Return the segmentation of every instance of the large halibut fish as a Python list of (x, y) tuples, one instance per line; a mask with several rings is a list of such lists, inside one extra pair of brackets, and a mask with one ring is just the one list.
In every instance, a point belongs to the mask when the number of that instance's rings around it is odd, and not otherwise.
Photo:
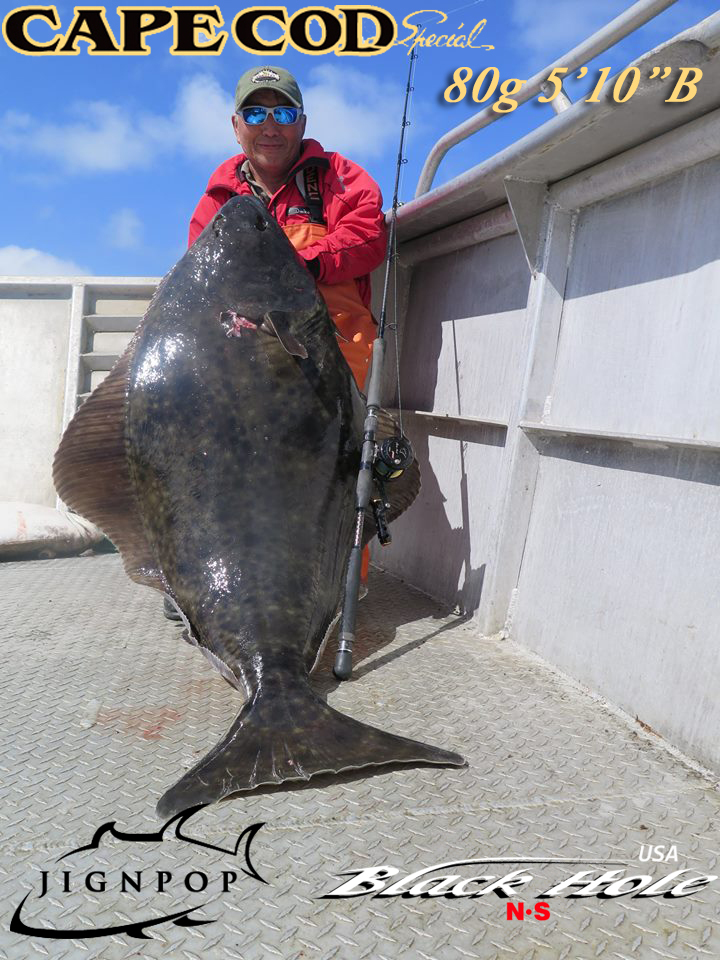
[[(355, 487), (363, 432), (364, 405), (337, 344), (335, 329), (313, 280), (276, 222), (256, 198), (235, 197), (225, 205), (159, 287), (127, 351), (70, 422), (55, 457), (54, 478), (59, 495), (68, 505), (100, 526), (118, 547), (129, 577), (171, 595), (186, 620), (189, 637), (247, 700), (226, 736), (161, 798), (156, 811), (163, 819), (197, 803), (216, 801), (236, 791), (332, 772), (403, 761), (463, 765), (460, 755), (380, 731), (336, 712), (314, 693), (307, 680), (338, 607), (351, 541)], [(390, 519), (402, 512), (419, 490), (417, 467), (392, 488)]]

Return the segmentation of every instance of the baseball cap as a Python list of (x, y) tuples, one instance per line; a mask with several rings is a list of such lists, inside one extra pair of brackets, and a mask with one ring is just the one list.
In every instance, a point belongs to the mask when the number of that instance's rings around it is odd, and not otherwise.
[(273, 66), (264, 66), (260, 67), (254, 67), (244, 73), (237, 84), (235, 95), (235, 109), (238, 110), (252, 93), (260, 89), (268, 89), (273, 90), (287, 98), (293, 105), (303, 109), (303, 104), (301, 92), (296, 80), (288, 71), (282, 68)]

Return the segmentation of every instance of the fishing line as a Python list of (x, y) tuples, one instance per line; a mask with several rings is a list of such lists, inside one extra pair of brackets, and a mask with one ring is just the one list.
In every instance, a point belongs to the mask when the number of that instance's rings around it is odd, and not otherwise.
[(400, 432), (404, 436), (402, 417), (402, 404), (400, 378), (400, 351), (397, 306), (397, 210), (400, 205), (399, 196), (400, 184), (403, 172), (403, 166), (408, 162), (404, 154), (407, 129), (410, 125), (409, 110), (414, 89), (414, 76), (418, 54), (413, 50), (410, 55), (410, 61), (407, 79), (399, 145), (392, 205), (384, 282), (378, 333), (380, 340), (384, 337), (386, 325), (387, 303), (391, 269), (393, 269), (393, 314), (394, 322), (390, 327), (394, 331), (396, 363), (396, 386)]
[[(382, 301), (379, 334), (382, 338), (385, 328), (385, 315), (391, 262), (393, 267), (393, 323), (386, 326), (394, 332), (396, 371), (396, 385), (397, 405), (400, 433), (404, 436), (401, 386), (399, 329), (397, 303), (398, 277), (398, 249), (396, 225), (397, 209), (402, 203), (399, 199), (400, 187), (404, 177), (404, 167), (408, 161), (404, 154), (406, 130), (410, 125), (409, 116), (413, 97), (416, 62), (420, 56), (413, 49), (410, 54), (411, 60), (409, 68), (396, 173), (396, 177), (392, 208), (390, 232)], [(446, 12), (446, 19), (453, 13), (476, 6), (485, 0), (471, 0), (471, 2), (459, 5)], [(437, 18), (430, 17), (418, 22), (419, 26), (435, 21)]]
[[(466, 9), (470, 7), (478, 5), (478, 3), (484, 2), (484, 0), (472, 0), (472, 2), (460, 5), (447, 11), (447, 16), (460, 10)], [(418, 26), (421, 26), (434, 20), (436, 18), (427, 18), (427, 19), (418, 23)], [(439, 22), (446, 22), (444, 21), (436, 21)]]
[(398, 317), (397, 300), (397, 267), (398, 257), (396, 240), (393, 256), (394, 262), (393, 295), (393, 309), (394, 323), (391, 327), (394, 329), (395, 345), (396, 373), (396, 387), (398, 411), (399, 425), (401, 435), (404, 435), (402, 408), (400, 367), (400, 350)]
[(391, 263), (395, 244), (397, 215), (397, 211), (399, 204), (399, 186), (402, 167), (408, 161), (404, 156), (404, 146), (406, 134), (406, 129), (410, 124), (408, 117), (408, 110), (411, 94), (414, 88), (412, 82), (416, 63), (418, 56), (413, 50), (410, 55), (411, 59), (406, 87), (404, 106), (401, 127), (401, 131), (396, 168), (387, 253), (386, 266), (380, 315), (378, 336), (382, 339), (385, 331), (387, 302)]
[[(394, 333), (396, 372), (396, 392), (400, 434), (404, 436), (402, 397), (401, 388), (399, 327), (397, 298), (398, 284), (398, 263), (399, 257), (398, 250), (397, 233), (395, 231), (391, 253), (393, 265), (393, 314), (394, 322), (390, 327)], [(407, 114), (411, 113), (414, 88), (414, 65), (412, 59), (408, 76), (409, 94), (407, 106)], [(401, 168), (400, 181), (400, 191), (402, 190), (405, 170)], [(403, 158), (403, 168), (407, 163), (407, 158)], [(420, 57), (413, 51), (415, 61)], [(398, 201), (398, 207), (403, 202)]]

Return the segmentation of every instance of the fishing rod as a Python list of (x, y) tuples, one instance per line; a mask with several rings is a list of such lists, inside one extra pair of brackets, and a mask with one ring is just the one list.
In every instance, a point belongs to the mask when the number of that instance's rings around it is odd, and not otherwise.
[[(402, 417), (400, 413), (400, 435), (388, 438), (379, 445), (377, 439), (378, 412), (381, 406), (381, 394), (385, 356), (385, 339), (386, 317), (391, 264), (396, 261), (396, 230), (399, 188), (402, 166), (407, 162), (404, 156), (406, 128), (410, 125), (408, 111), (417, 54), (412, 50), (406, 88), (390, 221), (382, 302), (377, 336), (373, 343), (371, 365), (367, 383), (367, 413), (364, 425), (364, 436), (356, 488), (355, 521), (352, 546), (346, 576), (340, 634), (333, 672), (338, 680), (348, 680), (352, 672), (352, 650), (355, 638), (356, 617), (361, 573), (363, 532), (366, 510), (371, 503), (379, 541), (384, 545), (391, 541), (385, 517), (389, 504), (386, 499), (384, 484), (400, 476), (413, 463), (414, 455), (410, 441), (402, 434)], [(395, 316), (396, 348), (397, 353), (397, 316)], [(399, 389), (399, 364), (398, 360), (398, 403), (400, 408)], [(372, 496), (376, 486), (379, 496)]]

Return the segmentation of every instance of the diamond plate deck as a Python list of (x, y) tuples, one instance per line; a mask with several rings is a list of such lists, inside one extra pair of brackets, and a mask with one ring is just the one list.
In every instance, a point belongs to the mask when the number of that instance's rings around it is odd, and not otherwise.
[[(390, 863), (408, 872), (447, 861), (483, 857), (618, 859), (628, 861), (631, 874), (663, 875), (685, 866), (710, 874), (720, 865), (717, 787), (641, 731), (558, 677), (515, 644), (481, 638), (473, 627), (394, 579), (373, 571), (369, 598), (362, 603), (353, 682), (338, 686), (331, 678), (332, 643), (316, 673), (316, 684), (333, 706), (369, 723), (461, 752), (469, 759), (468, 769), (389, 767), (256, 792), (201, 811), (192, 822), (194, 836), (227, 847), (247, 825), (264, 822), (252, 846), (253, 862), (268, 884), (244, 878), (224, 894), (191, 894), (184, 890), (121, 892), (114, 881), (120, 870), (171, 871), (176, 880), (193, 870), (211, 873), (234, 863), (223, 854), (174, 841), (144, 846), (110, 839), (75, 862), (84, 869), (106, 870), (106, 891), (52, 889), (38, 900), (40, 876), (60, 854), (89, 841), (95, 828), (110, 819), (129, 832), (157, 830), (153, 805), (166, 787), (224, 733), (239, 707), (237, 695), (162, 615), (159, 596), (126, 580), (116, 555), (0, 565), (4, 657), (0, 767), (0, 895), (3, 906), (2, 958), (183, 958), (319, 960), (378, 958), (563, 960), (720, 957), (720, 909), (715, 885), (684, 899), (553, 899), (549, 920), (506, 920), (506, 902), (493, 895), (476, 899), (321, 899), (349, 869)], [(8, 923), (19, 900), (33, 890), (22, 915), (28, 924), (68, 928), (113, 926), (203, 904), (193, 915), (211, 921), (202, 927), (158, 926), (142, 941), (122, 933), (102, 938), (50, 939), (10, 933)], [(548, 886), (581, 868), (534, 865), (531, 901)], [(676, 844), (679, 863), (638, 863), (641, 844)]]

